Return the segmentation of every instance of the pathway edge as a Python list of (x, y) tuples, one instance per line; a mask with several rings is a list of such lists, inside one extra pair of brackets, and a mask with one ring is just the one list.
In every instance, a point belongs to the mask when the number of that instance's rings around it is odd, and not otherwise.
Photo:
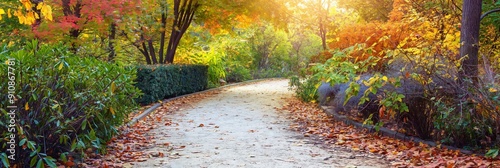
[(251, 80), (235, 83), (230, 84), (222, 86), (201, 91), (188, 94), (182, 95), (176, 97), (165, 99), (160, 103), (157, 103), (153, 105), (153, 106), (145, 110), (139, 115), (135, 117), (129, 122), (128, 121), (127, 126), (131, 126), (137, 122), (138, 121), (149, 115), (150, 113), (154, 111), (163, 104), (177, 99), (193, 95), (198, 94), (200, 94), (212, 91), (230, 87), (235, 86), (247, 84), (251, 83), (255, 83), (268, 80), (272, 80), (287, 79), (285, 78), (266, 78), (262, 79), (259, 79)]

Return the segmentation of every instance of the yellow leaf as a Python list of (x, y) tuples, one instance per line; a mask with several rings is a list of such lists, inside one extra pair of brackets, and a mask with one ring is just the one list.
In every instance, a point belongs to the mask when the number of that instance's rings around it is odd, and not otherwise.
[(58, 68), (60, 71), (63, 67), (63, 63), (60, 63), (60, 64)]
[(43, 2), (42, 2), (38, 4), (36, 9), (38, 10), (42, 9), (43, 5), (44, 7)]
[[(11, 9), (8, 9), (7, 14), (8, 14), (8, 18), (11, 18), (12, 17), (11, 13)], [(1, 17), (1, 16), (0, 15), (0, 17)]]
[(2, 15), (6, 13), (5, 12), (3, 9), (0, 9), (0, 20), (2, 20)]
[(31, 10), (32, 8), (32, 6), (31, 1), (27, 0), (26, 0), (22, 1), (22, 2), (26, 9)]
[(387, 76), (383, 76), (382, 78), (384, 81), (388, 81), (388, 80)]
[(41, 12), (45, 19), (49, 20), (50, 21), (54, 20), (53, 19), (52, 14), (52, 10), (50, 6), (48, 5), (43, 5), (42, 10), (41, 8)]
[(25, 107), (25, 109), (26, 111), (30, 109), (28, 103), (29, 102), (26, 102)]
[(111, 93), (114, 93), (116, 89), (116, 87), (115, 82), (112, 82), (111, 85)]
[(497, 89), (493, 88), (491, 88), (490, 87), (489, 92), (493, 93), (497, 92)]
[(34, 12), (28, 12), (25, 17), (25, 24), (30, 25), (32, 25), (34, 23), (35, 19), (35, 17)]
[(115, 112), (113, 108), (111, 106), (110, 108), (110, 112), (114, 115), (115, 115)]

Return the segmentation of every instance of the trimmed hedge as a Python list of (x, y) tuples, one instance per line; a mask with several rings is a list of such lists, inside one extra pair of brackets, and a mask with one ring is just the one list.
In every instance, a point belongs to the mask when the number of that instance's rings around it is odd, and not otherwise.
[(208, 66), (204, 65), (160, 65), (158, 66), (142, 65), (137, 67), (137, 72), (136, 87), (140, 89), (144, 94), (136, 100), (142, 104), (148, 104), (163, 99), (196, 92), (203, 90), (207, 88), (207, 80)]

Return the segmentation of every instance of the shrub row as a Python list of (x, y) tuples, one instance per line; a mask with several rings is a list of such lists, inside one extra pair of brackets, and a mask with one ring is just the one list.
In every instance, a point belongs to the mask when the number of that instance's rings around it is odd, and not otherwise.
[[(134, 101), (140, 94), (140, 90), (133, 86), (136, 75), (135, 69), (131, 67), (125, 68), (121, 66), (100, 61), (96, 59), (86, 57), (82, 58), (68, 52), (68, 48), (61, 44), (57, 45), (39, 45), (36, 41), (26, 44), (21, 50), (11, 51), (6, 47), (0, 49), (0, 101), (2, 105), (0, 111), (0, 167), (7, 167), (15, 165), (19, 167), (37, 167), (44, 164), (55, 167), (56, 158), (64, 162), (73, 153), (81, 153), (89, 148), (96, 149), (100, 152), (105, 151), (105, 144), (111, 137), (117, 133), (116, 127), (122, 124), (127, 117), (137, 106)], [(10, 156), (15, 157), (15, 161), (7, 158)], [(16, 108), (6, 108), (11, 105)], [(15, 155), (11, 152), (15, 150)]]
[(140, 104), (148, 104), (165, 98), (169, 98), (185, 94), (201, 91), (207, 88), (207, 76), (208, 66), (204, 65), (169, 65), (149, 66), (143, 65), (137, 67), (137, 80), (136, 87), (143, 91), (144, 95), (137, 99)]
[[(306, 101), (315, 101), (319, 96), (320, 102), (334, 106), (334, 111), (356, 114), (362, 113), (365, 119), (371, 119), (376, 122), (383, 117), (384, 121), (376, 124), (380, 126), (387, 121), (397, 124), (405, 133), (445, 144), (471, 149), (500, 146), (500, 134), (499, 115), (500, 99), (498, 79), (499, 75), (489, 81), (480, 74), (480, 80), (475, 84), (467, 79), (459, 80), (459, 62), (430, 52), (435, 50), (431, 48), (421, 48), (417, 50), (430, 51), (424, 55), (414, 56), (413, 52), (416, 48), (389, 50), (385, 60), (369, 58), (365, 60), (357, 61), (347, 61), (351, 53), (361, 50), (367, 51), (373, 48), (361, 46), (362, 47), (352, 47), (342, 50), (336, 50), (332, 52), (332, 57), (323, 64), (318, 64), (311, 68), (313, 75), (303, 80), (297, 77), (291, 78), (291, 85), (297, 87), (297, 96)], [(376, 66), (380, 60), (385, 68), (378, 72), (370, 71), (372, 66)], [(331, 83), (332, 87), (320, 85), (322, 81)], [(474, 87), (463, 86), (464, 82)], [(328, 95), (331, 101), (326, 100)]]

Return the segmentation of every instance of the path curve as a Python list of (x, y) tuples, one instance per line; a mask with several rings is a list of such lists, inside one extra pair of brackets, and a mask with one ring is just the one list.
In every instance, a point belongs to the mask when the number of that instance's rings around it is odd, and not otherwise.
[(278, 80), (274, 79), (243, 85), (224, 88), (221, 93), (191, 104), (189, 108), (178, 111), (167, 117), (173, 124), (167, 126), (163, 124), (150, 132), (155, 135), (156, 144), (170, 143), (170, 146), (158, 145), (150, 149), (146, 153), (165, 153), (165, 155), (153, 157), (146, 161), (133, 163), (133, 167), (164, 167), (168, 168), (197, 167), (268, 167), (282, 167), (286, 168), (301, 167), (309, 167), (313, 168), (328, 167), (388, 167), (388, 163), (382, 159), (374, 157), (352, 157), (358, 154), (332, 149), (326, 149), (316, 145), (299, 133), (289, 130), (290, 121), (285, 118), (286, 113), (278, 113), (276, 109), (281, 107), (286, 103), (284, 99), (293, 96), (293, 92), (288, 90), (288, 80), (282, 79)]

